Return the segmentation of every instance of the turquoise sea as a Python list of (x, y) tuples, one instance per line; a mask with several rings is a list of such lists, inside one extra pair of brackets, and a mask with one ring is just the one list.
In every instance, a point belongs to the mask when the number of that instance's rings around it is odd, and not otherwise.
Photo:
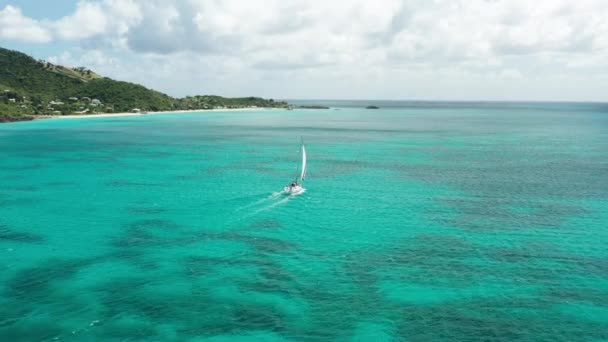
[[(165, 114), (129, 117), (46, 120), (0, 125), (0, 341), (604, 341), (608, 340), (608, 113), (607, 104), (302, 101), (333, 106), (330, 110), (271, 110)], [(298, 172), (300, 135), (306, 141), (310, 167), (305, 193), (294, 197), (277, 194)], [(381, 110), (362, 109), (369, 104), (379, 105)]]

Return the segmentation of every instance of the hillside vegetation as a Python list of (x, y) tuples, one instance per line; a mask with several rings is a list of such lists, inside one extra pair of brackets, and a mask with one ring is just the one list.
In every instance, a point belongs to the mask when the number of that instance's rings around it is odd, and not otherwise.
[(99, 75), (84, 67), (70, 68), (35, 59), (20, 52), (0, 48), (0, 117), (0, 121), (10, 121), (25, 115), (60, 115), (123, 112), (135, 110), (146, 111), (162, 111), (171, 110), (258, 107), (288, 107), (287, 103), (264, 99), (256, 97), (230, 98), (209, 95), (175, 98), (137, 84), (113, 80)]

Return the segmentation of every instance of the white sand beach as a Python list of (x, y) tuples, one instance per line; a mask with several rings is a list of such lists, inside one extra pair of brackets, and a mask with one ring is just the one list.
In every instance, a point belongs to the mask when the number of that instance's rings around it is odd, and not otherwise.
[(241, 111), (258, 111), (262, 110), (273, 109), (274, 108), (223, 108), (221, 109), (180, 110), (172, 111), (144, 112), (131, 112), (111, 113), (89, 114), (61, 115), (42, 115), (34, 117), (37, 119), (69, 119), (92, 118), (114, 117), (133, 116), (167, 114), (190, 113), (199, 113), (203, 114), (207, 112)]

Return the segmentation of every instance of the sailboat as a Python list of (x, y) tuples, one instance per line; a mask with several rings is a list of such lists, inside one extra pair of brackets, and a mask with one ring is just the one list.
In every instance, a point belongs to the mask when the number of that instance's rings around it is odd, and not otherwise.
[(307, 160), (306, 151), (304, 143), (302, 138), (301, 149), (302, 163), (300, 171), (293, 182), (284, 187), (284, 192), (290, 194), (296, 194), (300, 193), (304, 191), (303, 184), (306, 174), (306, 166)]

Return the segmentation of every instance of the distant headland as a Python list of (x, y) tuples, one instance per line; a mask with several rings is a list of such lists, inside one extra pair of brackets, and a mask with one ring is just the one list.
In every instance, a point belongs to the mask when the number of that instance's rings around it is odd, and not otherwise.
[(330, 107), (318, 105), (299, 105), (292, 108), (307, 109), (330, 109)]
[(83, 67), (70, 68), (35, 59), (21, 52), (0, 48), (0, 122), (31, 120), (38, 117), (50, 117), (68, 115), (84, 115), (122, 113), (138, 113), (168, 111), (226, 109), (253, 108), (290, 108), (287, 102), (255, 97), (230, 98), (212, 95), (201, 95), (176, 98), (137, 84), (109, 79)]

